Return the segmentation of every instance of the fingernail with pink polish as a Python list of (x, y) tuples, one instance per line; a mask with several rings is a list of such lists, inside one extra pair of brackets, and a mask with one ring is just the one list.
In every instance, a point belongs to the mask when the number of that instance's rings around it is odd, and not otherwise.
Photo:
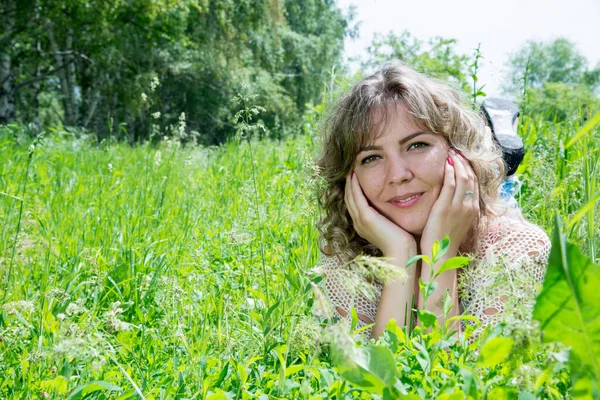
[(355, 174), (354, 171), (351, 173), (351, 179), (353, 179)]
[(449, 156), (448, 155), (447, 161), (449, 165), (453, 166), (453, 162), (451, 157)]

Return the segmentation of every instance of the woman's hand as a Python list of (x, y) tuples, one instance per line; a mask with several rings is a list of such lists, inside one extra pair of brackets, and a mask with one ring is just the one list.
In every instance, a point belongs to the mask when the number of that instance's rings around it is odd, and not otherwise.
[(416, 242), (413, 236), (399, 227), (368, 204), (367, 200), (363, 193), (359, 183), (358, 178), (354, 172), (346, 178), (345, 195), (345, 202), (354, 225), (354, 228), (359, 235), (381, 250), (385, 256), (394, 256), (400, 253), (405, 254), (407, 253), (416, 254)]
[(445, 167), (444, 182), (439, 196), (432, 208), (422, 235), (420, 243), (420, 250), (422, 254), (429, 254), (435, 241), (443, 239), (447, 235), (450, 239), (450, 246), (444, 260), (457, 255), (458, 249), (479, 213), (479, 187), (476, 175), (467, 160), (450, 148), (448, 159)]

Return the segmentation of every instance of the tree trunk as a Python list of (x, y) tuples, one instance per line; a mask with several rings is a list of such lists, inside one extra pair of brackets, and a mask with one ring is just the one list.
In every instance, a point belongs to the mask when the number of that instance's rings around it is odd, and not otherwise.
[(50, 25), (48, 32), (48, 36), (51, 48), (55, 58), (56, 67), (60, 82), (64, 115), (64, 121), (67, 126), (74, 126), (78, 124), (78, 111), (74, 89), (75, 77), (74, 79), (75, 69), (74, 65), (68, 65), (73, 63), (73, 55), (69, 53), (72, 49), (72, 30), (67, 34), (66, 47), (64, 50), (59, 47), (54, 32), (54, 28)]
[[(8, 123), (16, 119), (16, 90), (14, 78), (12, 60), (10, 52), (10, 46), (0, 46), (0, 125)], [(10, 36), (15, 26), (15, 14), (11, 11), (14, 6), (13, 1), (5, 1), (4, 8), (0, 14), (0, 26), (2, 26), (4, 31), (4, 35)]]

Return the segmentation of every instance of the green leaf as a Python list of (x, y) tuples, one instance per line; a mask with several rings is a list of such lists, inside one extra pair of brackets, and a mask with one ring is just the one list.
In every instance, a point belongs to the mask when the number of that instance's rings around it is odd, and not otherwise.
[(80, 385), (75, 388), (71, 393), (67, 399), (72, 400), (78, 399), (85, 396), (90, 393), (98, 391), (107, 391), (111, 392), (116, 391), (121, 392), (124, 390), (118, 386), (105, 381), (94, 381), (89, 383)]
[(452, 298), (450, 295), (449, 289), (447, 289), (445, 295), (443, 305), (443, 309), (444, 317), (446, 317), (451, 309), (453, 305)]
[(393, 387), (396, 381), (397, 371), (395, 360), (393, 355), (389, 348), (382, 346), (374, 346), (367, 349), (367, 353), (369, 356), (368, 370), (373, 374), (383, 381), (386, 386), (390, 388)]
[(437, 282), (434, 281), (425, 283), (420, 277), (418, 283), (419, 283), (420, 291), (422, 295), (425, 299), (429, 298), (433, 293), (437, 287)]
[(435, 263), (438, 259), (438, 257), (437, 256), (440, 249), (440, 242), (437, 240), (433, 243), (432, 248), (432, 254), (433, 262)]
[(435, 253), (433, 253), (433, 262), (434, 264), (442, 258), (444, 257), (444, 256), (447, 252), (449, 248), (450, 243), (450, 239), (449, 236), (445, 236), (441, 241), (436, 241), (434, 244)]
[(436, 323), (437, 319), (437, 317), (431, 312), (427, 310), (417, 310), (418, 318), (421, 322), (425, 328), (431, 327), (432, 326)]
[(454, 257), (445, 261), (439, 269), (435, 272), (435, 277), (438, 277), (442, 273), (446, 271), (464, 267), (468, 265), (471, 261), (471, 259), (467, 257)]
[(355, 330), (358, 323), (358, 317), (357, 312), (355, 307), (353, 306), (351, 309), (351, 331), (353, 331)]
[(600, 267), (594, 264), (586, 257), (580, 251), (575, 245), (567, 242), (563, 234), (563, 224), (561, 218), (556, 215), (552, 247), (542, 291), (537, 298), (533, 314), (533, 318), (540, 321), (543, 337), (545, 342), (559, 341), (571, 347), (570, 363), (572, 374), (571, 378), (574, 385), (579, 377), (589, 376), (595, 379), (596, 385), (600, 385), (600, 371), (599, 367), (600, 353)]
[(343, 352), (335, 351), (334, 356), (337, 366), (336, 368), (343, 377), (355, 385), (368, 390), (371, 393), (376, 393), (381, 394), (386, 387), (392, 388), (396, 382), (397, 370), (394, 357), (390, 349), (384, 346), (373, 346), (371, 347), (354, 349), (351, 356), (344, 358), (339, 356)]
[(508, 356), (514, 344), (513, 340), (509, 338), (499, 337), (495, 337), (485, 343), (481, 349), (480, 355), (476, 365), (479, 367), (493, 367), (505, 360)]
[(422, 255), (417, 255), (413, 257), (407, 262), (406, 267), (407, 268), (414, 264), (420, 260), (425, 256)]

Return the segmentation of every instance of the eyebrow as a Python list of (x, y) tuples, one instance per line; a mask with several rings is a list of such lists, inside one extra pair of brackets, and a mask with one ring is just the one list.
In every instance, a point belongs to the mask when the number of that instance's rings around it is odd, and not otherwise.
[[(424, 131), (419, 131), (408, 135), (400, 140), (399, 139), (398, 145), (402, 145), (414, 138), (420, 135), (427, 134), (431, 134), (430, 132)], [(372, 145), (367, 145), (369, 146), (362, 147), (359, 151), (359, 153), (367, 151), (377, 150), (381, 150), (384, 149), (380, 146)]]

